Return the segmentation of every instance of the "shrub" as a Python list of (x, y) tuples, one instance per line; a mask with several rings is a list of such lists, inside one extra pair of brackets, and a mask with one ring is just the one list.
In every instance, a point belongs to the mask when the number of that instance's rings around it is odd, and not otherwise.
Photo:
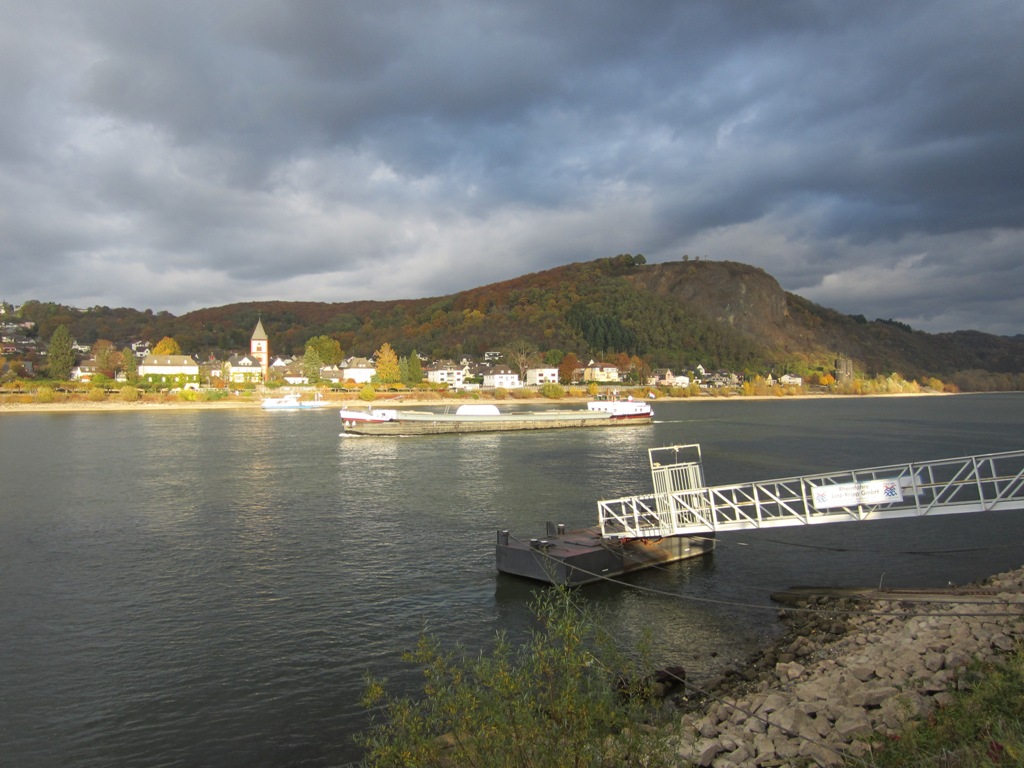
[(52, 403), (57, 399), (53, 388), (47, 385), (43, 385), (38, 388), (35, 393), (35, 398), (38, 403)]
[(560, 384), (549, 382), (542, 385), (539, 390), (540, 393), (543, 397), (551, 399), (562, 399), (565, 395), (565, 390)]
[(635, 664), (624, 661), (576, 593), (562, 587), (539, 591), (532, 607), (540, 625), (527, 643), (516, 647), (501, 633), (489, 655), (446, 651), (430, 636), (422, 637), (416, 650), (405, 655), (405, 659), (422, 665), (425, 681), (421, 697), (389, 697), (382, 681), (369, 679), (362, 703), (368, 708), (380, 708), (384, 717), (358, 739), (366, 751), (366, 766), (474, 766), (481, 768), (524, 766), (559, 768), (566, 766), (623, 766), (641, 764), (654, 768), (670, 764), (664, 736), (650, 725), (649, 686)]
[(496, 387), (493, 391), (493, 395), (494, 399), (499, 400), (505, 400), (508, 396), (508, 391), (504, 388), (500, 387)]
[(87, 394), (87, 399), (91, 402), (103, 402), (106, 398), (106, 394), (103, 388), (99, 387), (92, 387)]
[(359, 394), (359, 399), (369, 402), (376, 398), (376, 392), (374, 388), (371, 384), (364, 385)]
[(139, 388), (130, 385), (122, 387), (120, 394), (121, 400), (125, 402), (137, 402), (141, 397), (141, 392)]

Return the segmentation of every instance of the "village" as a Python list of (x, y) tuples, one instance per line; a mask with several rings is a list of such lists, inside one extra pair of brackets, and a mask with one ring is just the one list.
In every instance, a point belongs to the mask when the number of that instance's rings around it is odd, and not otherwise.
[[(350, 356), (337, 363), (313, 365), (302, 356), (272, 355), (267, 334), (260, 319), (252, 333), (249, 350), (218, 359), (199, 360), (187, 354), (166, 354), (145, 341), (133, 341), (123, 352), (134, 357), (130, 364), (120, 365), (111, 378), (89, 345), (72, 343), (77, 362), (70, 371), (70, 380), (86, 386), (109, 378), (115, 382), (140, 384), (155, 390), (237, 389), (318, 386), (343, 390), (396, 383), (396, 377), (383, 377), (378, 370), (382, 352), (394, 354), (387, 344), (370, 357)], [(585, 362), (567, 354), (560, 364), (535, 364), (543, 356), (539, 351), (512, 362), (504, 352), (495, 350), (484, 353), (479, 360), (465, 355), (457, 361), (449, 359), (432, 360), (418, 354), (416, 362), (404, 368), (413, 372), (411, 380), (403, 373), (404, 384), (454, 392), (540, 389), (546, 385), (587, 386), (622, 385), (668, 389), (695, 394), (703, 390), (718, 390), (741, 387), (744, 377), (732, 371), (707, 371), (701, 364), (682, 372), (633, 366), (627, 369), (609, 361), (590, 359)], [(0, 360), (0, 379), (33, 375), (34, 360), (47, 355), (24, 323), (0, 322), (0, 340), (3, 356)], [(800, 388), (804, 383), (800, 377), (784, 374), (777, 379), (768, 379), (766, 384)]]

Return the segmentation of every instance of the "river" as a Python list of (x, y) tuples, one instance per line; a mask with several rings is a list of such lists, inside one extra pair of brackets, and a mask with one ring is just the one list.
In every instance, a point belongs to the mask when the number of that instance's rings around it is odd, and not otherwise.
[[(424, 630), (473, 650), (486, 648), (498, 629), (520, 638), (529, 626), (533, 584), (495, 573), (493, 546), (498, 528), (526, 537), (543, 533), (546, 519), (581, 527), (596, 522), (596, 500), (650, 491), (647, 448), (680, 443), (701, 443), (707, 482), (717, 484), (1023, 448), (1024, 394), (659, 402), (654, 426), (397, 439), (342, 437), (337, 411), (264, 412), (257, 410), (0, 414), (0, 644), (0, 763), (16, 766), (339, 766), (359, 758), (351, 737), (368, 723), (359, 701), (365, 674), (388, 675), (393, 691), (413, 690), (419, 674), (399, 660)], [(806, 584), (914, 586), (967, 582), (1023, 564), (1024, 514), (1011, 512), (723, 534), (713, 555), (632, 576), (625, 586), (598, 584), (583, 591), (626, 644), (650, 629), (659, 661), (683, 664), (698, 681), (779, 633), (772, 590)]]

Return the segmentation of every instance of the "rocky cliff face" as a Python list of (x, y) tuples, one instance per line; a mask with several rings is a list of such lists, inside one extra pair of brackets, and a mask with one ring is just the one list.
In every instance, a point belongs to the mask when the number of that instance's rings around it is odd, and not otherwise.
[(872, 321), (839, 313), (785, 291), (771, 275), (756, 267), (734, 262), (706, 260), (645, 265), (625, 277), (637, 288), (685, 304), (687, 308), (735, 329), (781, 360), (792, 358), (826, 361), (839, 356), (853, 359), (858, 369), (875, 375), (898, 371), (907, 376), (944, 375), (955, 371), (978, 370), (1014, 373), (1024, 369), (1024, 343), (1018, 338), (1003, 338), (971, 331), (932, 335), (890, 322)]
[(672, 297), (716, 320), (749, 334), (760, 335), (763, 330), (780, 331), (788, 316), (786, 294), (776, 280), (761, 269), (729, 261), (706, 261), (677, 262), (649, 265), (627, 277), (633, 284), (657, 295)]

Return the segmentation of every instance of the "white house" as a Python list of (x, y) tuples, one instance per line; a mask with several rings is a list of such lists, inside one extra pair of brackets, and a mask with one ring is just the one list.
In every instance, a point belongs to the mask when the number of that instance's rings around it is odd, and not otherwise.
[(451, 388), (462, 388), (464, 384), (466, 371), (466, 367), (444, 366), (426, 369), (426, 378), (429, 383), (445, 385)]
[(233, 355), (227, 360), (228, 380), (232, 384), (258, 383), (264, 380), (263, 362), (255, 356), (249, 355)]
[(526, 386), (540, 386), (546, 383), (558, 383), (559, 379), (558, 367), (550, 368), (529, 368), (526, 372)]
[(653, 372), (651, 384), (659, 386), (676, 387), (688, 387), (690, 383), (689, 377), (685, 374), (676, 376), (670, 369), (658, 369)]
[(356, 384), (365, 384), (370, 383), (372, 379), (376, 374), (376, 370), (370, 361), (364, 358), (351, 358), (346, 361), (342, 367), (342, 374), (343, 380), (348, 381), (350, 380)]
[(95, 375), (100, 372), (95, 360), (87, 360), (74, 367), (71, 372), (71, 379), (77, 381), (84, 383), (89, 383)]
[(198, 389), (200, 381), (198, 362), (186, 355), (158, 355), (148, 354), (138, 366), (138, 377), (154, 385), (164, 385), (171, 387)]
[(487, 388), (519, 389), (522, 385), (519, 375), (506, 366), (495, 366), (484, 373), (483, 380), (483, 386)]

